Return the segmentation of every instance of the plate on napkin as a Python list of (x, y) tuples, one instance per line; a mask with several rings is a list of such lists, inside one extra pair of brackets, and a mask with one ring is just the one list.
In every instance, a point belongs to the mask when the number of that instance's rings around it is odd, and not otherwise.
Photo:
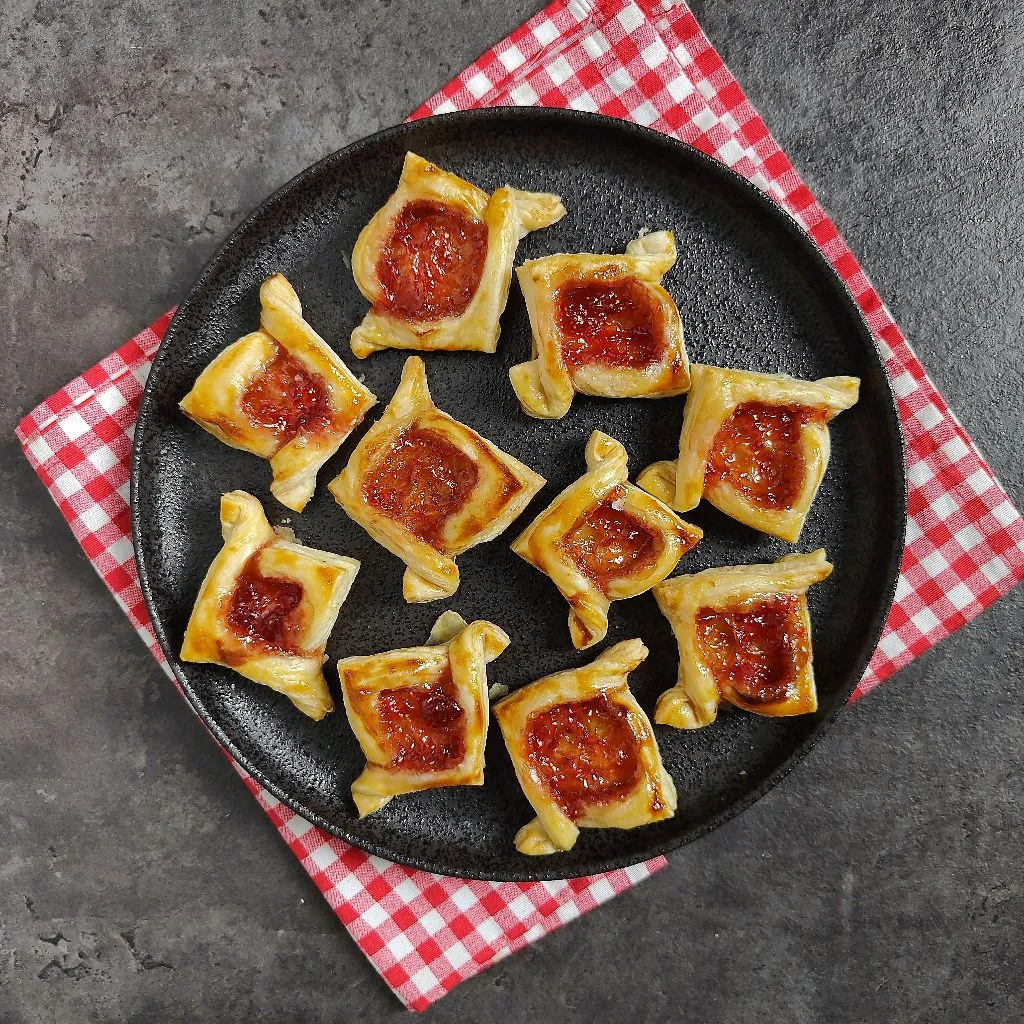
[[(906, 505), (901, 430), (885, 370), (861, 314), (835, 272), (795, 221), (744, 179), (698, 151), (657, 133), (618, 120), (561, 110), (499, 108), (436, 117), (386, 130), (328, 157), (287, 184), (240, 226), (207, 265), (169, 327), (149, 378), (136, 429), (131, 502), (140, 581), (162, 647), (187, 697), (222, 744), (268, 790), (313, 823), (387, 860), (459, 877), (522, 880), (590, 875), (662, 854), (716, 827), (767, 791), (813, 745), (861, 678), (887, 618), (903, 549)], [(678, 570), (767, 561), (793, 550), (826, 549), (836, 571), (809, 593), (820, 709), (813, 715), (780, 720), (730, 712), (702, 731), (656, 728), (662, 755), (680, 796), (675, 818), (631, 831), (584, 830), (573, 851), (545, 858), (523, 858), (512, 846), (516, 830), (532, 817), (496, 728), (488, 736), (486, 785), (434, 790), (405, 797), (359, 821), (348, 789), (365, 762), (342, 712), (314, 724), (279, 695), (217, 666), (182, 664), (176, 656), (201, 579), (221, 544), (217, 516), (220, 493), (240, 487), (260, 497), (273, 523), (290, 525), (304, 543), (359, 558), (363, 565), (328, 647), (328, 676), (338, 705), (336, 659), (424, 643), (436, 616), (447, 607), (499, 623), (513, 643), (489, 671), (490, 681), (516, 688), (552, 671), (585, 663), (613, 642), (640, 635), (652, 653), (631, 678), (632, 690), (646, 711), (676, 677), (677, 647), (650, 594), (614, 605), (606, 644), (580, 653), (569, 642), (564, 601), (549, 581), (508, 550), (517, 529), (460, 557), (462, 584), (451, 601), (407, 606), (401, 596), (402, 563), (372, 541), (335, 503), (325, 484), (344, 466), (362, 430), (321, 470), (319, 491), (300, 517), (270, 498), (268, 464), (220, 444), (180, 414), (177, 404), (212, 357), (258, 324), (258, 285), (273, 272), (284, 272), (302, 298), (305, 316), (381, 399), (380, 412), (397, 385), (405, 352), (381, 352), (360, 363), (348, 350), (348, 337), (367, 309), (347, 265), (357, 234), (394, 188), (406, 150), (413, 150), (488, 190), (504, 184), (561, 194), (569, 215), (521, 242), (516, 262), (558, 251), (620, 252), (642, 229), (675, 231), (679, 260), (664, 282), (680, 307), (690, 360), (811, 378), (850, 373), (862, 379), (860, 403), (832, 423), (832, 461), (797, 548), (739, 525), (704, 503), (684, 517), (705, 529), (705, 538)], [(565, 419), (547, 423), (525, 417), (507, 379), (508, 367), (530, 357), (530, 332), (524, 302), (513, 285), (496, 354), (426, 353), (431, 392), (438, 406), (532, 466), (549, 481), (518, 524), (519, 529), (582, 471), (585, 440), (598, 427), (626, 444), (631, 474), (676, 452), (684, 398), (615, 401), (578, 397)]]

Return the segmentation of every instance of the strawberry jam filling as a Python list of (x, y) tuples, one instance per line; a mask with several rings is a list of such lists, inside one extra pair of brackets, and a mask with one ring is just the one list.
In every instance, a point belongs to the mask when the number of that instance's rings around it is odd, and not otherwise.
[(363, 496), (367, 502), (437, 550), (445, 551), (444, 530), (447, 519), (461, 509), (478, 480), (479, 470), (473, 458), (438, 431), (413, 425), (402, 431), (363, 482)]
[(537, 711), (529, 716), (525, 735), (526, 757), (531, 767), (566, 815), (575, 822), (584, 816), (588, 807), (624, 799), (633, 791), (642, 772), (638, 743), (625, 708), (613, 702), (603, 693), (582, 701), (561, 704)]
[(794, 595), (778, 595), (749, 607), (743, 606), (734, 610), (720, 610), (707, 607), (700, 609), (695, 621), (698, 650), (720, 687), (729, 687), (745, 700), (755, 703), (777, 702), (785, 699), (805, 666), (810, 654), (810, 646), (801, 611), (800, 598)]
[(589, 364), (596, 364), (640, 370), (659, 361), (665, 350), (663, 313), (660, 305), (647, 287), (630, 277), (610, 281), (594, 280), (577, 281), (564, 286), (559, 294), (556, 315), (557, 325), (563, 337), (562, 353), (567, 366), (573, 370)]
[(297, 653), (300, 649), (300, 641), (304, 626), (299, 611), (304, 589), (299, 583), (277, 577), (265, 576), (259, 571), (259, 551), (248, 559), (236, 582), (226, 614), (228, 625), (239, 638), (278, 651)]
[(824, 412), (811, 407), (775, 405), (751, 402), (739, 405), (718, 431), (708, 457), (705, 484), (716, 482), (726, 483), (753, 504), (764, 509), (781, 510), (793, 507), (805, 486), (806, 470), (801, 441), (804, 424), (824, 421)]
[(488, 233), (486, 225), (473, 219), (459, 208), (430, 200), (417, 200), (407, 204), (399, 214), (378, 258), (376, 272), (382, 293), (376, 305), (394, 316), (413, 321), (430, 321), (457, 316), (463, 313), (475, 295), (481, 281), (488, 248)]
[(614, 579), (633, 574), (649, 565), (661, 554), (662, 540), (638, 519), (620, 507), (625, 489), (617, 488), (602, 503), (588, 513), (561, 541), (562, 549), (584, 574), (590, 578), (605, 592)]
[(240, 400), (241, 409), (255, 425), (274, 431), (284, 445), (301, 432), (307, 432), (325, 424), (330, 419), (331, 411), (327, 389), (322, 378), (279, 345), (274, 357), (244, 391)]
[(377, 695), (376, 708), (383, 730), (384, 744), (391, 757), (390, 767), (412, 771), (439, 771), (451, 769), (461, 763), (465, 755), (464, 721), (465, 713), (458, 700), (450, 669), (446, 669), (443, 675), (428, 686), (399, 687), (381, 690)]

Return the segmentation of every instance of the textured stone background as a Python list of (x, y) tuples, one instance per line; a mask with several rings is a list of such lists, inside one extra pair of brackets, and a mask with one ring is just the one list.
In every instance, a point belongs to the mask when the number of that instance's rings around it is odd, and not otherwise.
[[(11, 432), (23, 412), (169, 307), (240, 217), (296, 171), (347, 142), (402, 117), (537, 7), (534, 0), (269, 4), (6, 0), (0, 7), (0, 336), (3, 340), (0, 478), (5, 498), (0, 516), (0, 1019), (7, 1024), (61, 1021), (398, 1021), (401, 1011), (110, 601), (19, 452)], [(1024, 720), (1018, 685), (1024, 670), (1024, 592), (1019, 590), (847, 713), (789, 781), (733, 824), (682, 852), (656, 879), (466, 984), (430, 1012), (431, 1020), (714, 1022), (1014, 1021), (1024, 1018), (1021, 857)], [(1021, 419), (1024, 311), (1020, 219), (1024, 17), (1016, 0), (756, 3), (695, 3), (705, 28), (850, 242), (929, 368), (1017, 502), (1024, 501)]]

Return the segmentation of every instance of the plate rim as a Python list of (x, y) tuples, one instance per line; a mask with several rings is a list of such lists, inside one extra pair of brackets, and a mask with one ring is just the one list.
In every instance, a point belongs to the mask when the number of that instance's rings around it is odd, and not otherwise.
[[(307, 166), (267, 196), (238, 224), (205, 263), (177, 308), (158, 347), (142, 394), (134, 430), (129, 479), (131, 531), (139, 584), (155, 635), (170, 670), (193, 711), (233, 761), (278, 801), (332, 836), (384, 860), (447, 877), (496, 882), (534, 882), (586, 877), (639, 864), (668, 854), (707, 835), (736, 818), (772, 790), (801, 763), (829, 729), (848, 702), (876, 650), (894, 600), (905, 543), (908, 501), (905, 438), (890, 377), (868, 322), (848, 286), (801, 223), (768, 194), (732, 168), (694, 146), (654, 129), (601, 114), (562, 108), (499, 106), (447, 112), (386, 127), (356, 140)], [(173, 344), (180, 317), (243, 234), (277, 202), (308, 179), (366, 147), (402, 135), (424, 121), (446, 124), (509, 119), (553, 120), (608, 128), (674, 149), (748, 195), (769, 217), (775, 217), (832, 282), (887, 385), (886, 411), (899, 448), (894, 484), (900, 502), (891, 519), (904, 527), (894, 529), (887, 562), (888, 586), (865, 634), (872, 642), (865, 643), (843, 690), (836, 695), (835, 702), (777, 768), (740, 799), (668, 839), (652, 845), (640, 859), (632, 855), (604, 856), (584, 870), (558, 865), (558, 858), (524, 858), (522, 870), (495, 874), (467, 868), (452, 876), (450, 864), (441, 866), (424, 857), (399, 855), (382, 845), (351, 834), (309, 808), (248, 760), (206, 707), (190, 683), (168, 638), (154, 599), (143, 551), (143, 532), (140, 514), (140, 481), (147, 424), (154, 402), (156, 372)]]

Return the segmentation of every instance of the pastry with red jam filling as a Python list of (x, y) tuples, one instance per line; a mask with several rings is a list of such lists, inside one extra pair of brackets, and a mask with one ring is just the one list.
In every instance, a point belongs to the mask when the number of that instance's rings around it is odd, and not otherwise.
[(582, 828), (632, 828), (673, 817), (677, 800), (675, 787), (663, 764), (650, 722), (628, 688), (628, 674), (646, 659), (648, 650), (638, 638), (611, 646), (589, 665), (551, 675), (519, 689), (496, 704), (494, 710), (521, 786), (537, 817), (519, 830), (514, 840), (517, 851), (527, 855), (542, 855), (571, 850)]
[(399, 386), (380, 419), (368, 430), (355, 449), (346, 468), (328, 485), (332, 494), (350, 516), (378, 542), (406, 563), (402, 592), (409, 603), (423, 603), (452, 596), (460, 583), (455, 557), (466, 550), (499, 536), (523, 511), (545, 482), (543, 477), (466, 426), (439, 410), (430, 398), (423, 360), (415, 356), (407, 359)]
[(557, 195), (527, 192), (504, 185), (491, 194), (409, 152), (396, 190), (361, 232), (352, 254), (352, 270), (357, 285), (372, 307), (350, 338), (352, 351), (360, 359), (384, 348), (496, 352), (500, 317), (506, 305), (517, 244), (526, 234), (550, 226), (566, 214)]
[(306, 716), (318, 721), (335, 708), (323, 674), (326, 644), (361, 564), (355, 559), (303, 546), (290, 535), (273, 530), (258, 499), (244, 491), (232, 491), (221, 497), (220, 512), (223, 546), (212, 563), (201, 586), (184, 637), (180, 656), (183, 661), (219, 664), (283, 694)]
[(843, 376), (807, 381), (783, 375), (773, 375), (694, 364), (691, 368), (691, 386), (685, 409), (677, 460), (656, 463), (641, 472), (637, 484), (679, 512), (695, 509), (702, 497), (729, 516), (753, 528), (791, 542), (797, 541), (826, 469), (830, 453), (829, 422), (841, 412), (857, 404), (860, 378)]
[(376, 402), (376, 397), (353, 376), (341, 359), (304, 319), (297, 294), (284, 276), (275, 273), (260, 288), (261, 328), (231, 344), (205, 369), (180, 404), (181, 410), (208, 432), (230, 446), (262, 457), (270, 461), (273, 477), (271, 492), (282, 504), (300, 513), (314, 494), (318, 470), (336, 452)]
[(822, 549), (812, 553), (787, 555), (770, 564), (724, 567), (668, 579), (654, 588), (655, 599), (671, 625), (679, 646), (678, 682), (659, 697), (655, 713), (655, 722), (684, 729), (700, 728), (714, 722), (721, 701), (763, 716), (788, 717), (817, 711), (810, 618), (806, 594), (809, 587), (827, 578), (833, 569)]
[(513, 551), (550, 577), (570, 605), (569, 628), (574, 647), (583, 650), (602, 640), (607, 633), (610, 603), (640, 595), (667, 577), (704, 535), (700, 529), (687, 523), (662, 502), (628, 482), (627, 451), (617, 440), (599, 431), (593, 431), (585, 451), (587, 472), (562, 492), (511, 545)]
[(625, 255), (559, 254), (528, 261), (516, 270), (527, 305), (533, 336), (532, 360), (512, 367), (508, 374), (525, 413), (538, 418), (556, 419), (565, 416), (576, 393), (613, 398), (657, 398), (678, 395), (689, 389), (690, 375), (680, 316), (674, 301), (660, 282), (677, 261), (673, 233), (662, 231), (642, 235), (628, 244)]
[(487, 665), (504, 651), (510, 642), (503, 630), (486, 620), (468, 624), (455, 612), (447, 611), (437, 620), (427, 645), (340, 660), (338, 668), (346, 714), (368, 763), (350, 789), (360, 817), (381, 809), (393, 796), (439, 787), (484, 784), (484, 755), (489, 717)]

